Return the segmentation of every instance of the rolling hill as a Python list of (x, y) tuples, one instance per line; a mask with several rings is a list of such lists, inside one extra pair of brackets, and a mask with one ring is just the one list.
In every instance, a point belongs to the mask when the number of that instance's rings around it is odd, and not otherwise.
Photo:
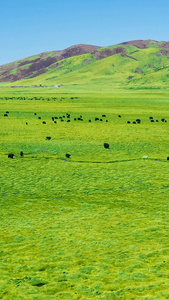
[(12, 63), (0, 66), (0, 82), (3, 84), (21, 86), (25, 86), (40, 85), (44, 86), (67, 85), (114, 85), (141, 86), (169, 86), (169, 42), (159, 42), (152, 40), (137, 40), (122, 43), (114, 46), (102, 47), (90, 45), (76, 45), (61, 51), (46, 52), (16, 61)]

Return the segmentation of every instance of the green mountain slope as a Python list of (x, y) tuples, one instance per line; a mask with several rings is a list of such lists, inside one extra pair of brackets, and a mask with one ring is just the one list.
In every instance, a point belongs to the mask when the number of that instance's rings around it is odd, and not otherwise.
[(19, 60), (6, 65), (0, 66), (0, 82), (14, 82), (21, 79), (28, 78), (33, 78), (38, 76), (43, 73), (47, 72), (47, 68), (56, 62), (69, 57), (81, 55), (95, 50), (99, 48), (98, 46), (86, 45), (76, 45), (61, 51), (46, 52)]
[[(73, 46), (62, 51), (58, 51), (40, 54), (39, 56), (34, 56), (24, 60), (15, 62), (12, 66), (10, 64), (0, 67), (0, 81), (5, 82), (13, 81), (15, 85), (43, 85), (47, 86), (62, 85), (92, 85), (104, 85), (121, 84), (129, 86), (138, 85), (152, 85), (154, 86), (169, 85), (169, 42), (159, 42), (149, 40), (145, 41), (132, 41), (113, 46), (101, 47), (86, 45), (81, 45)], [(10, 74), (7, 70), (11, 67)], [(6, 68), (6, 73), (4, 73), (4, 68)]]

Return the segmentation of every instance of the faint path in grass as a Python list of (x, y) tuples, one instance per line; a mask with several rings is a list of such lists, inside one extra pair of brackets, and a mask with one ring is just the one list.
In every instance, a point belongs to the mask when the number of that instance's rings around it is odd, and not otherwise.
[(28, 155), (24, 158), (29, 159), (36, 159), (40, 158), (40, 159), (44, 158), (44, 159), (48, 160), (52, 159), (61, 161), (71, 163), (80, 163), (97, 164), (106, 164), (121, 163), (125, 162), (140, 161), (152, 161), (163, 162), (168, 163), (168, 161), (163, 159), (151, 158), (146, 159), (142, 158), (125, 159), (121, 160), (102, 161), (98, 161), (82, 160), (77, 160), (67, 159), (51, 156), (38, 157), (38, 155), (30, 157)]
[(75, 160), (77, 161), (73, 160), (69, 160), (58, 158), (56, 159), (71, 163), (84, 163), (99, 164), (104, 164), (119, 163), (123, 162), (138, 161), (146, 161), (148, 160), (162, 162), (167, 162), (167, 161), (156, 159), (150, 159), (152, 158), (146, 159), (141, 158), (131, 159), (122, 160), (106, 161), (87, 161)]

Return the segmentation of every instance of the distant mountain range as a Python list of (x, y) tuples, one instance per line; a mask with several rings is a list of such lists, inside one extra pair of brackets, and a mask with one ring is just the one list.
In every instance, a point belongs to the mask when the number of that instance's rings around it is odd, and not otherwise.
[(136, 40), (118, 44), (118, 45), (103, 47), (82, 44), (73, 46), (61, 51), (46, 52), (0, 66), (0, 83), (13, 83), (13, 85), (21, 85), (30, 86), (35, 84), (49, 86), (57, 85), (82, 84), (104, 84), (109, 85), (113, 84), (138, 85), (169, 85), (169, 42), (160, 42), (152, 40)]

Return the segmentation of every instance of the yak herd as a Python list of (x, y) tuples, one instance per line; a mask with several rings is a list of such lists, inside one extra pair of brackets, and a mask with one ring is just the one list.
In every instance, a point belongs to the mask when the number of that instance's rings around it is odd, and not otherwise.
[[(71, 117), (70, 113), (67, 113), (61, 116), (52, 116), (51, 118), (54, 124), (58, 124), (56, 123), (60, 120), (62, 122), (66, 121), (67, 123), (71, 122)], [(102, 117), (95, 117), (94, 121), (97, 122), (105, 120), (105, 122), (108, 122), (108, 119), (107, 119), (105, 114), (103, 114)], [(132, 121), (128, 120), (127, 123), (128, 124), (140, 124), (142, 120), (137, 118), (136, 120)], [(83, 121), (83, 118), (81, 114), (80, 116), (76, 117), (73, 118), (73, 121)], [(150, 115), (149, 119), (151, 123), (157, 122), (158, 124), (159, 120), (157, 119), (155, 119), (151, 116)], [(16, 156), (12, 153), (8, 153), (8, 158), (12, 158), (12, 159)], [(110, 147), (108, 143), (104, 143), (103, 145), (105, 149), (109, 149), (109, 147)], [(4, 113), (4, 117), (8, 117), (9, 113), (9, 111), (7, 111)], [(164, 118), (161, 118), (161, 122), (165, 123), (168, 121)], [(67, 153), (65, 155), (66, 158), (70, 158), (71, 156), (71, 154)], [(51, 140), (52, 138), (51, 136), (47, 136), (46, 139), (47, 140)], [(22, 150), (20, 153), (21, 158), (22, 157), (25, 156), (24, 155)], [(47, 124), (47, 122), (46, 121), (42, 121), (42, 124)], [(122, 118), (122, 116), (118, 114), (118, 118)], [(87, 121), (90, 123), (93, 121), (90, 119)], [(41, 118), (42, 117), (38, 116), (38, 120), (41, 120)], [(34, 115), (36, 116), (37, 114), (35, 111)], [(28, 125), (28, 122), (26, 122), (26, 125)], [(167, 157), (167, 160), (169, 160), (169, 157)]]

